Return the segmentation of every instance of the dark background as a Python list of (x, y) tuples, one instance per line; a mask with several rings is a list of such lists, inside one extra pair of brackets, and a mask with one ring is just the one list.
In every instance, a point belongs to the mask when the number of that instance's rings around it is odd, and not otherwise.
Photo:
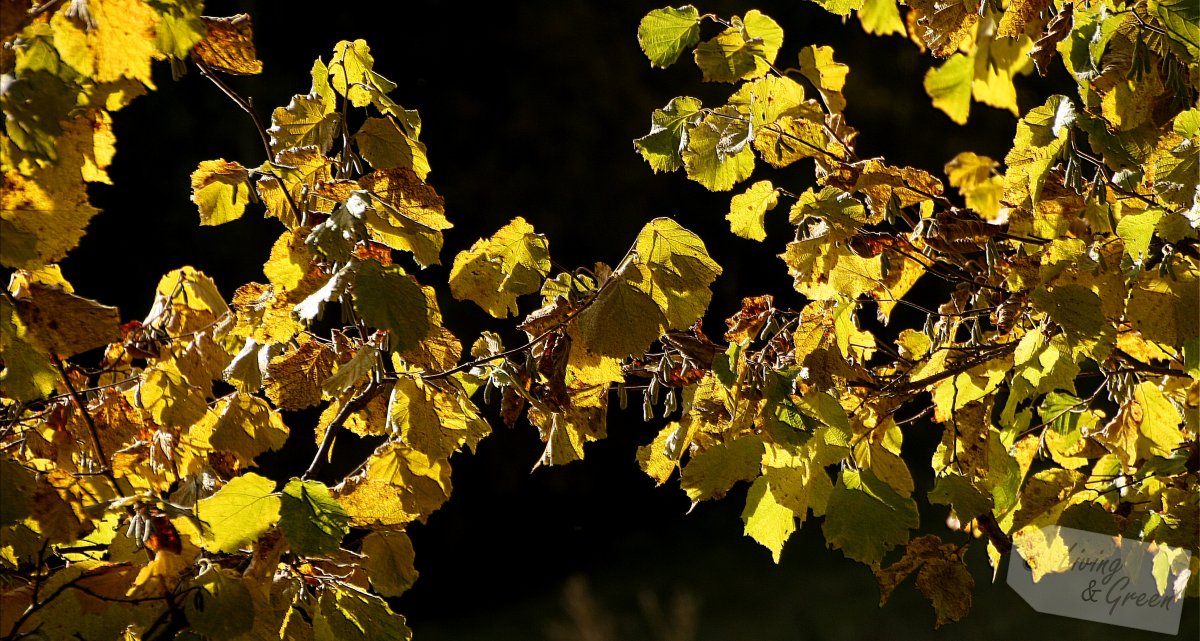
[[(656, 489), (634, 462), (634, 449), (652, 438), (662, 422), (643, 423), (639, 413), (612, 412), (608, 440), (589, 446), (585, 462), (529, 473), (542, 448), (531, 426), (499, 430), (472, 453), (454, 457), (454, 496), (424, 524), (410, 527), (422, 578), (396, 604), (421, 639), (652, 639), (656, 641), (826, 639), (1165, 638), (1159, 635), (1037, 614), (991, 574), (978, 544), (970, 558), (978, 582), (974, 609), (967, 621), (933, 632), (934, 612), (909, 582), (881, 609), (871, 571), (827, 549), (815, 518), (790, 540), (777, 567), (766, 550), (741, 533), (745, 487), (692, 511), (676, 480)], [(659, 2), (558, 1), (516, 3), (386, 2), (306, 3), (209, 1), (207, 15), (252, 14), (263, 75), (230, 80), (264, 115), (310, 87), (310, 64), (341, 39), (366, 38), (381, 73), (399, 84), (395, 99), (422, 114), (432, 170), (428, 180), (445, 198), (454, 229), (447, 231), (443, 262), (519, 214), (548, 236), (555, 260), (574, 266), (619, 259), (644, 222), (667, 215), (699, 233), (726, 272), (717, 282), (707, 333), (716, 338), (743, 296), (772, 292), (781, 307), (802, 305), (777, 257), (791, 233), (779, 211), (769, 214), (765, 245), (731, 236), (724, 218), (731, 194), (711, 194), (679, 173), (654, 176), (630, 142), (648, 131), (651, 111), (686, 93), (720, 105), (732, 87), (704, 84), (687, 55), (670, 70), (652, 70), (635, 42), (638, 20)], [(187, 181), (199, 161), (222, 157), (255, 167), (265, 159), (249, 118), (194, 71), (175, 82), (165, 64), (155, 69), (158, 89), (115, 116), (119, 152), (110, 171), (116, 186), (95, 188), (93, 201), (104, 209), (63, 268), (80, 293), (120, 307), (125, 319), (144, 317), (161, 274), (188, 263), (214, 277), (226, 296), (245, 281), (262, 281), (261, 266), (282, 226), (249, 210), (243, 220), (215, 228), (200, 228)], [(959, 127), (931, 107), (920, 82), (934, 60), (900, 37), (877, 38), (805, 1), (703, 2), (698, 9), (727, 17), (756, 7), (779, 22), (787, 35), (779, 61), (789, 67), (804, 44), (834, 45), (836, 59), (850, 65), (845, 116), (860, 132), (858, 153), (933, 171), (962, 150), (1002, 159), (1015, 131), (1015, 119), (1005, 112), (973, 104), (969, 126)], [(293, 438), (267, 465), (284, 473), (301, 471), (312, 454), (311, 415), (288, 416)], [(481, 329), (511, 327), (447, 296), (440, 301), (449, 326), (468, 346)], [(1022, 112), (1053, 94), (1075, 92), (1061, 66), (1048, 80), (1032, 76), (1017, 80)], [(940, 428), (916, 422), (906, 433), (905, 453), (919, 476), (940, 436)], [(808, 161), (782, 171), (757, 172), (796, 193), (813, 183)], [(922, 507), (922, 530), (943, 533), (944, 508)], [(417, 276), (445, 293), (446, 267), (435, 266)], [(1182, 630), (1196, 629), (1195, 600), (1190, 601)], [(919, 497), (931, 480), (917, 476)]]

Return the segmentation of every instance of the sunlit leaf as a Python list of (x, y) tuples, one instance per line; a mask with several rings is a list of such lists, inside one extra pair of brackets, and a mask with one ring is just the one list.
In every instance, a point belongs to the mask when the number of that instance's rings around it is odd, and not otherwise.
[(232, 221), (241, 217), (250, 198), (249, 171), (239, 163), (222, 160), (202, 161), (191, 177), (192, 191), (192, 200), (199, 208), (202, 225), (217, 225)]
[(204, 548), (211, 552), (233, 552), (253, 541), (280, 519), (280, 499), (275, 493), (276, 482), (253, 473), (247, 473), (232, 480), (211, 496), (198, 502), (196, 508), (197, 516), (204, 525)]
[(735, 234), (744, 238), (761, 241), (766, 237), (764, 222), (765, 213), (774, 208), (778, 201), (778, 192), (769, 181), (759, 181), (753, 185), (745, 192), (732, 198), (730, 211), (725, 218), (730, 221), (731, 231)]
[(651, 11), (641, 20), (638, 29), (638, 42), (653, 66), (666, 67), (674, 63), (684, 51), (698, 43), (700, 18), (695, 7), (688, 5), (676, 9), (668, 7)]
[(517, 217), (499, 230), (491, 238), (478, 240), (470, 249), (459, 253), (455, 258), (449, 279), (450, 288), (455, 298), (474, 301), (495, 318), (503, 318), (517, 313), (516, 297), (539, 291), (550, 269), (548, 242), (543, 235), (535, 233), (534, 228), (521, 217)]
[(193, 54), (206, 65), (230, 74), (245, 75), (256, 74), (262, 72), (262, 62), (258, 60), (252, 38), (251, 18), (247, 13), (221, 18), (204, 17), (203, 21), (207, 30), (203, 39), (193, 48)]

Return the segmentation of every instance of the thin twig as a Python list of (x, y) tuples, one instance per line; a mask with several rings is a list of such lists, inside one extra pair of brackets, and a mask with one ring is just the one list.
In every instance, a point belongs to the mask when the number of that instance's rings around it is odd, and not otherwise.
[(120, 492), (120, 486), (109, 468), (109, 460), (104, 451), (95, 422), (87, 408), (86, 402), (76, 390), (58, 355), (51, 353), (51, 361), (58, 371), (68, 390), (72, 399), (82, 414), (89, 429), (95, 454), (102, 467), (98, 472), (111, 482), (115, 491)]
[(309, 466), (301, 478), (307, 480), (313, 477), (322, 467), (335, 439), (336, 434), (350, 415), (366, 406), (370, 401), (388, 386), (372, 379), (362, 391), (344, 404), (327, 427), (317, 451)]

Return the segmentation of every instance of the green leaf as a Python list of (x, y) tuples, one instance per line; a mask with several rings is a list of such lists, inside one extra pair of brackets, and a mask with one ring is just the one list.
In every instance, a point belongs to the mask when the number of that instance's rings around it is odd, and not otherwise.
[(423, 181), (430, 171), (425, 145), (411, 137), (392, 118), (368, 118), (353, 137), (362, 156), (375, 169), (402, 168), (411, 170)]
[(726, 443), (719, 443), (694, 455), (682, 469), (680, 481), (681, 486), (693, 502), (719, 498), (723, 496), (739, 481), (751, 480), (760, 475), (764, 446), (762, 440), (755, 435), (742, 437)]
[(765, 180), (754, 183), (746, 192), (733, 197), (730, 211), (725, 218), (730, 221), (731, 231), (738, 236), (748, 239), (760, 241), (765, 239), (766, 233), (764, 222), (766, 212), (774, 208), (778, 201), (778, 192), (770, 181)]
[(200, 162), (198, 169), (191, 175), (192, 195), (191, 200), (198, 206), (202, 225), (217, 225), (232, 221), (241, 217), (250, 199), (249, 171), (238, 162), (228, 162), (221, 159)]
[(414, 565), (415, 553), (410, 539), (404, 531), (377, 530), (369, 534), (363, 539), (362, 552), (366, 557), (362, 566), (367, 570), (371, 585), (376, 592), (385, 597), (393, 597), (400, 596), (414, 584), (419, 575)]
[(792, 510), (778, 502), (774, 494), (772, 485), (767, 476), (760, 476), (752, 485), (748, 493), (742, 516), (745, 534), (749, 536), (771, 551), (773, 560), (778, 564), (784, 543), (795, 530), (795, 516)]
[(491, 238), (477, 240), (470, 249), (459, 253), (455, 258), (449, 279), (451, 291), (456, 299), (474, 301), (495, 318), (502, 318), (517, 314), (517, 296), (538, 292), (550, 270), (548, 243), (543, 235), (535, 233), (534, 228), (521, 217), (517, 217), (499, 230)]
[(348, 534), (350, 517), (346, 511), (330, 493), (325, 485), (316, 481), (293, 479), (283, 488), (279, 509), (279, 525), (296, 553), (306, 556), (325, 554), (338, 550), (343, 537)]
[(397, 265), (384, 266), (376, 260), (367, 260), (361, 264), (356, 275), (353, 288), (354, 307), (364, 322), (371, 326), (388, 331), (390, 337), (389, 348), (394, 351), (405, 351), (418, 345), (432, 330), (429, 322), (430, 302), (426, 294), (416, 280)]
[(687, 97), (673, 98), (664, 108), (653, 111), (651, 129), (648, 134), (633, 141), (635, 147), (656, 173), (674, 171), (684, 166), (681, 153), (687, 146), (687, 132), (690, 127), (700, 120), (702, 105), (698, 99)]
[(34, 494), (36, 487), (36, 479), (33, 473), (6, 454), (0, 460), (0, 528), (2, 528), (20, 523), (33, 514)]
[(700, 18), (695, 6), (687, 5), (679, 8), (666, 7), (650, 11), (640, 22), (638, 30), (638, 42), (653, 66), (666, 67), (674, 63), (685, 50), (698, 43)]
[(961, 125), (967, 123), (970, 107), (972, 81), (974, 76), (974, 58), (957, 52), (939, 67), (930, 69), (925, 75), (924, 86), (927, 93), (932, 99), (933, 106), (944, 112), (956, 123)]
[(819, 5), (829, 12), (841, 16), (848, 16), (853, 11), (861, 9), (864, 5), (865, 0), (813, 0)]
[(198, 589), (188, 598), (182, 600), (190, 629), (208, 639), (234, 639), (251, 630), (257, 616), (268, 616), (267, 612), (256, 612), (252, 595), (246, 581), (234, 571), (217, 566), (212, 568), (196, 579), (194, 586)]
[(756, 78), (765, 75), (774, 62), (783, 41), (783, 31), (775, 21), (757, 10), (750, 10), (741, 20), (736, 16), (730, 20), (731, 26), (712, 39), (705, 41), (696, 47), (694, 55), (697, 66), (701, 69), (705, 82), (735, 82), (739, 80)]
[(1170, 38), (1181, 44), (1193, 59), (1200, 55), (1200, 10), (1195, 3), (1188, 0), (1158, 0), (1148, 4), (1150, 10), (1154, 12), (1161, 21)]
[(919, 521), (915, 502), (910, 498), (903, 497), (869, 471), (861, 472), (846, 468), (842, 470), (828, 502), (823, 530), (827, 540), (833, 549), (841, 549), (847, 557), (868, 564), (877, 564), (882, 560), (887, 551), (908, 541), (910, 529), (918, 527)]
[(797, 405), (803, 413), (819, 421), (847, 437), (852, 433), (848, 417), (845, 410), (833, 396), (824, 392), (813, 391), (797, 399)]
[(203, 548), (211, 552), (233, 553), (256, 539), (280, 519), (280, 498), (274, 493), (276, 482), (254, 473), (247, 473), (233, 479), (210, 497), (198, 501), (196, 507), (197, 516), (204, 526)]
[(1127, 256), (1135, 260), (1144, 260), (1151, 241), (1154, 237), (1154, 229), (1165, 213), (1162, 209), (1153, 208), (1134, 214), (1125, 214), (1117, 224), (1117, 234), (1123, 240)]
[(857, 15), (865, 32), (879, 36), (895, 34), (905, 34), (904, 22), (901, 18), (896, 0), (865, 0), (857, 11)]
[(659, 305), (639, 287), (639, 283), (648, 283), (650, 279), (645, 266), (630, 262), (613, 274), (614, 282), (603, 289), (592, 303), (578, 315), (575, 321), (579, 339), (592, 353), (620, 358), (633, 354), (643, 354), (666, 329), (666, 317)]
[(983, 494), (965, 477), (955, 474), (948, 474), (937, 479), (935, 486), (928, 494), (929, 502), (951, 506), (958, 519), (964, 523), (977, 516), (992, 511), (992, 497)]

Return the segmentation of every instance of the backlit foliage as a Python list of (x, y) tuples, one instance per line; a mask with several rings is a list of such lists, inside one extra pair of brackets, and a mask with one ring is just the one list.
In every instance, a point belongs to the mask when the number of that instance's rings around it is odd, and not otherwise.
[[(721, 497), (740, 480), (751, 483), (743, 518), (746, 532), (778, 557), (788, 536), (811, 515), (820, 516), (828, 545), (873, 568), (885, 600), (910, 573), (936, 610), (938, 626), (968, 613), (973, 581), (962, 562), (970, 538), (944, 543), (934, 534), (909, 540), (920, 521), (911, 467), (900, 455), (906, 429), (927, 416), (943, 427), (942, 440), (930, 461), (936, 482), (927, 499), (950, 508), (950, 526), (985, 538), (993, 567), (1015, 545), (1038, 573), (1069, 564), (1038, 532), (1045, 525), (1061, 525), (1158, 542), (1162, 547), (1195, 546), (1200, 388), (1200, 255), (1197, 251), (1200, 114), (1197, 110), (1197, 14), (1182, 3), (910, 1), (903, 20), (894, 0), (820, 4), (843, 16), (855, 11), (870, 33), (906, 32), (918, 47), (946, 60), (927, 74), (924, 85), (935, 107), (964, 124), (974, 100), (1021, 116), (1004, 163), (964, 150), (944, 166), (948, 184), (929, 171), (856, 155), (857, 132), (843, 116), (846, 68), (828, 46), (805, 45), (794, 64), (778, 59), (779, 35), (759, 12), (726, 19), (687, 8), (654, 10), (643, 20), (638, 39), (651, 63), (664, 67), (691, 52), (704, 80), (734, 84), (726, 104), (706, 106), (693, 97), (677, 97), (652, 115), (652, 130), (633, 144), (655, 171), (682, 171), (714, 192), (733, 189), (751, 177), (759, 160), (776, 169), (811, 160), (813, 180), (795, 187), (760, 178), (732, 198), (727, 216), (732, 234), (766, 242), (766, 217), (783, 208), (796, 233), (779, 255), (807, 304), (800, 310), (776, 309), (770, 295), (746, 298), (707, 370), (684, 382), (668, 379), (674, 363), (696, 364), (667, 337), (650, 386), (680, 387), (682, 415), (638, 453), (645, 472), (662, 484), (679, 468), (682, 488), (694, 501)], [(1078, 82), (1079, 96), (1052, 95), (1045, 104), (1018, 114), (1014, 77), (1062, 63)], [(899, 305), (912, 309), (922, 321), (906, 328), (888, 324)], [(889, 566), (884, 557), (897, 547), (905, 553)], [(722, 31), (702, 41), (708, 21)], [(1189, 594), (1196, 594), (1194, 556)]]
[[(652, 115), (652, 131), (634, 144), (655, 171), (680, 171), (711, 190), (732, 190), (755, 173), (812, 161), (815, 185), (789, 188), (762, 177), (733, 198), (727, 218), (735, 235), (768, 243), (765, 221), (785, 205), (795, 238), (779, 248), (787, 272), (809, 302), (799, 310), (777, 309), (770, 294), (747, 297), (717, 345), (700, 326), (721, 271), (700, 238), (669, 218), (653, 219), (606, 263), (564, 270), (546, 238), (518, 217), (453, 257), (448, 283), (425, 283), (419, 269), (442, 261), (445, 202), (432, 186), (419, 115), (389, 97), (397, 85), (377, 71), (367, 42), (345, 40), (312, 66), (311, 87), (262, 119), (221, 75), (260, 73), (249, 17), (203, 18), (199, 0), (92, 0), (63, 3), (3, 3), (0, 264), (14, 272), (0, 300), (0, 635), (5, 639), (408, 639), (411, 634), (387, 603), (418, 580), (407, 524), (423, 521), (450, 497), (454, 453), (474, 447), (492, 431), (477, 402), (493, 401), (509, 427), (526, 417), (545, 442), (539, 465), (572, 463), (605, 434), (609, 402), (640, 394), (644, 413), (675, 418), (635, 456), (659, 485), (675, 477), (692, 501), (718, 499), (746, 481), (745, 531), (779, 559), (788, 537), (813, 514), (831, 546), (873, 568), (885, 598), (910, 574), (935, 607), (939, 625), (967, 614), (972, 584), (962, 542), (912, 534), (921, 525), (912, 470), (900, 454), (906, 428), (927, 414), (945, 429), (930, 463), (938, 481), (927, 497), (962, 530), (984, 536), (993, 562), (1015, 545), (1037, 564), (1048, 548), (1034, 535), (1042, 524), (1074, 525), (1178, 546), (1194, 544), (1200, 359), (1197, 175), (1200, 113), (1195, 109), (1198, 29), (1189, 4), (911, 3), (903, 17), (894, 0), (819, 2), (832, 13), (857, 15), (870, 33), (904, 33), (945, 61), (924, 82), (935, 105), (962, 123), (973, 100), (1017, 113), (1013, 77), (1060, 62), (1079, 80), (1080, 96), (1057, 96), (1022, 115), (1004, 163), (965, 150), (944, 167), (949, 187), (932, 171), (856, 156), (856, 132), (842, 116), (847, 68), (827, 45), (805, 44), (793, 69), (779, 62), (784, 28), (758, 10), (724, 20), (689, 7), (651, 11), (636, 33), (652, 65), (669, 66), (691, 52), (704, 80), (736, 85), (726, 104), (714, 107), (680, 96)], [(85, 183), (105, 181), (115, 149), (111, 114), (150, 89), (154, 60), (203, 74), (254, 118), (265, 157), (257, 167), (216, 158), (200, 163), (190, 180), (200, 224), (217, 225), (260, 211), (280, 224), (261, 282), (244, 283), (228, 301), (208, 276), (186, 265), (161, 277), (151, 309), (141, 319), (75, 294), (56, 264), (78, 244), (92, 215)], [(516, 316), (527, 341), (506, 347), (492, 331), (463, 344), (443, 323), (437, 288), (502, 320)], [(257, 460), (291, 437), (314, 438), (318, 453), (298, 478), (267, 478)], [(317, 480), (346, 433), (375, 438), (378, 447), (335, 483)], [(900, 306), (920, 310), (924, 324), (882, 329)], [(282, 411), (320, 408), (317, 425), (287, 425)], [(928, 290), (947, 294), (928, 308)]]

